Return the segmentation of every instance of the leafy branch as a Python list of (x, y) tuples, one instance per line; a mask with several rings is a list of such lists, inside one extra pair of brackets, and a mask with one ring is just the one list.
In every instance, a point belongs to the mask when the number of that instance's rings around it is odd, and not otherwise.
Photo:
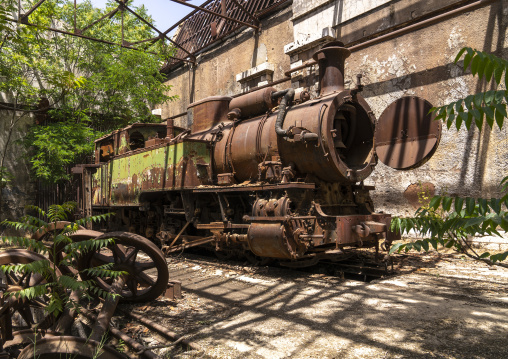
[[(393, 244), (389, 253), (414, 250), (419, 251), (427, 251), (432, 247), (437, 250), (440, 245), (454, 250), (476, 260), (482, 261), (490, 265), (497, 265), (508, 268), (508, 264), (502, 262), (508, 258), (508, 251), (494, 254), (487, 252), (479, 253), (472, 245), (470, 239), (475, 236), (501, 236), (499, 228), (508, 233), (508, 212), (504, 209), (508, 208), (508, 177), (504, 177), (500, 184), (501, 198), (482, 198), (437, 196), (433, 197), (428, 205), (420, 207), (412, 218), (392, 218), (391, 229), (406, 234), (415, 232), (425, 238), (413, 242)], [(491, 129), (496, 126), (501, 129), (507, 116), (508, 90), (498, 90), (502, 84), (508, 89), (508, 61), (491, 54), (467, 47), (460, 50), (455, 59), (455, 64), (464, 56), (464, 70), (470, 69), (473, 76), (491, 83), (493, 90), (477, 93), (443, 106), (431, 108), (431, 112), (437, 113), (436, 120), (443, 120), (449, 129), (454, 124), (458, 131), (464, 124), (468, 131), (473, 123), (479, 130), (483, 130), (485, 121)]]
[(18, 298), (30, 300), (41, 297), (47, 298), (45, 310), (48, 314), (52, 314), (56, 317), (66, 307), (75, 307), (80, 303), (75, 303), (70, 299), (69, 292), (74, 291), (85, 297), (94, 294), (106, 298), (114, 295), (99, 288), (93, 280), (81, 280), (81, 274), (92, 274), (97, 277), (115, 278), (126, 273), (122, 271), (112, 270), (113, 264), (108, 264), (91, 269), (78, 270), (74, 271), (66, 270), (64, 275), (59, 274), (59, 269), (64, 267), (77, 269), (76, 264), (84, 254), (104, 248), (114, 243), (114, 239), (87, 240), (73, 242), (72, 235), (82, 225), (107, 219), (111, 214), (87, 217), (75, 222), (71, 222), (62, 227), (57, 224), (66, 221), (75, 210), (76, 204), (72, 202), (68, 202), (61, 205), (51, 205), (46, 212), (35, 206), (29, 206), (40, 218), (32, 215), (27, 215), (19, 222), (6, 220), (1, 223), (8, 227), (27, 233), (39, 233), (43, 237), (51, 236), (49, 247), (46, 241), (19, 236), (0, 237), (4, 243), (21, 247), (40, 253), (47, 253), (53, 262), (47, 259), (38, 260), (23, 264), (12, 264), (0, 266), (0, 270), (8, 275), (21, 277), (20, 282), (34, 274), (47, 281), (8, 294)]
[[(497, 126), (501, 129), (507, 116), (508, 90), (490, 90), (485, 92), (480, 92), (455, 101), (447, 105), (432, 108), (431, 110), (437, 114), (435, 120), (443, 119), (449, 129), (455, 121), (455, 125), (458, 131), (463, 123), (469, 131), (474, 119), (477, 128), (481, 130), (485, 121), (492, 130), (495, 121)], [(465, 53), (463, 67), (465, 72), (469, 67), (473, 75), (492, 83), (496, 89), (502, 84), (508, 89), (508, 61), (497, 57), (491, 54), (467, 47), (460, 50), (453, 63), (457, 63)]]

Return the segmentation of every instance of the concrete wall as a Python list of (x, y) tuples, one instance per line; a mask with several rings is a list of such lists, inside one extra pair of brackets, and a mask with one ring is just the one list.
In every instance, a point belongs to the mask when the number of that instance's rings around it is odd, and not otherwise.
[[(25, 206), (29, 204), (33, 204), (34, 196), (34, 187), (29, 177), (29, 166), (24, 157), (24, 148), (15, 142), (22, 138), (28, 126), (34, 122), (31, 116), (26, 116), (17, 123), (12, 134), (9, 145), (6, 152), (7, 153), (4, 165), (15, 177), (10, 184), (1, 191), (2, 200), (0, 210), (0, 220), (8, 219), (11, 220), (19, 220), (24, 213)], [(2, 156), (9, 133), (9, 129), (13, 114), (11, 111), (0, 110), (0, 156)], [(0, 228), (0, 233), (2, 233), (3, 228)]]
[[(202, 54), (198, 65), (191, 69), (186, 65), (170, 73), (169, 83), (174, 86), (172, 93), (180, 94), (180, 99), (164, 108), (163, 118), (183, 112), (189, 103), (213, 95), (228, 95), (240, 93), (245, 86), (236, 81), (236, 75), (266, 61), (274, 65), (273, 81), (283, 78), (283, 72), (308, 60), (323, 42), (336, 38), (351, 46), (364, 41), (374, 34), (399, 28), (419, 19), (472, 2), (453, 0), (334, 0), (294, 0), (292, 5), (263, 20), (262, 31), (257, 36), (250, 28)], [(365, 88), (363, 93), (377, 118), (390, 103), (404, 95), (416, 95), (426, 99), (436, 106), (442, 105), (478, 91), (486, 90), (486, 86), (452, 63), (460, 48), (467, 46), (491, 52), (508, 59), (508, 0), (498, 0), (490, 5), (442, 21), (438, 23), (353, 52), (346, 62), (346, 86), (354, 87), (356, 74), (362, 73)], [(405, 172), (393, 170), (380, 163), (366, 182), (377, 187), (373, 196), (377, 209), (396, 214), (412, 214), (415, 209), (404, 195), (408, 187), (425, 181), (435, 185), (437, 193), (477, 197), (497, 196), (499, 182), (508, 172), (508, 148), (507, 131), (484, 129), (481, 133), (476, 129), (456, 131), (444, 128), (440, 146), (432, 159), (419, 169)], [(294, 74), (291, 86), (309, 88), (314, 96), (317, 91), (317, 65)], [(266, 57), (260, 60), (254, 50), (266, 48)], [(276, 87), (280, 89), (290, 87), (288, 82)], [(183, 117), (177, 124), (188, 125)]]

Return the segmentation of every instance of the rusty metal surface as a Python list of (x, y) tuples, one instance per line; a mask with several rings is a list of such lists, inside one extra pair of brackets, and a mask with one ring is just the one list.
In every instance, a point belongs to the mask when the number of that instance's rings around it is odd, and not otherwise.
[(4, 348), (6, 348), (20, 345), (21, 344), (29, 344), (35, 342), (33, 341), (38, 341), (45, 337), (59, 336), (61, 334), (55, 331), (45, 330), (39, 330), (34, 331), (33, 329), (26, 329), (18, 331), (12, 333), (12, 338), (4, 343)]
[(209, 183), (212, 175), (211, 162), (211, 152), (208, 141), (197, 141), (185, 140), (177, 143), (130, 151), (123, 156), (117, 156), (111, 161), (103, 165), (92, 177), (92, 202), (94, 206), (125, 205), (139, 205), (139, 196), (144, 192), (189, 188)]
[(376, 126), (375, 139), (376, 152), (379, 160), (388, 166), (400, 170), (406, 170), (418, 167), (422, 165), (433, 155), (439, 144), (441, 136), (441, 121), (434, 121), (435, 114), (429, 114), (432, 105), (427, 101), (418, 97), (410, 96), (412, 97), (404, 97), (394, 102), (385, 109), (380, 117)]
[[(337, 216), (336, 220), (338, 237), (337, 238), (337, 247), (344, 246), (356, 245), (360, 247), (363, 246), (363, 242), (367, 241), (369, 236), (371, 240), (375, 240), (374, 234), (387, 234), (391, 219), (391, 215), (383, 214), (374, 214), (370, 215)], [(368, 232), (363, 232), (359, 229), (361, 228), (365, 231), (366, 226), (368, 228)]]
[(181, 281), (173, 280), (169, 280), (167, 288), (164, 294), (164, 297), (169, 299), (172, 300), (177, 299), (181, 299), (182, 297), (181, 285)]
[(187, 107), (189, 119), (192, 121), (191, 132), (194, 133), (207, 130), (221, 122), (226, 120), (229, 104), (232, 98), (224, 96), (212, 96), (191, 104)]
[(127, 279), (127, 275), (120, 275), (119, 277), (115, 278), (110, 288), (109, 292), (113, 296), (108, 296), (105, 300), (95, 323), (92, 329), (92, 333), (90, 335), (90, 339), (94, 341), (101, 341), (103, 337), (106, 333), (109, 327), (112, 318), (119, 302), (122, 291)]
[[(337, 94), (333, 94), (295, 106), (287, 113), (284, 123), (284, 129), (293, 126), (303, 128), (319, 136), (317, 143), (295, 142), (278, 138), (278, 149), (282, 160), (286, 163), (294, 163), (298, 172), (305, 173), (311, 173), (323, 180), (330, 182), (356, 183), (368, 177), (373, 170), (376, 163), (373, 146), (374, 123), (375, 119), (370, 108), (364, 99), (359, 95), (352, 97), (349, 91), (344, 91)], [(342, 121), (338, 116), (344, 107), (353, 105), (357, 112), (356, 119), (346, 118)], [(346, 126), (351, 130), (353, 120), (361, 131), (343, 131), (339, 135), (338, 130)], [(343, 148), (337, 146), (337, 137), (347, 144), (348, 136), (352, 139), (349, 147)]]
[[(49, 233), (52, 232), (57, 232), (61, 231), (66, 227), (72, 224), (70, 223), (72, 222), (64, 221), (59, 221), (55, 222), (52, 222), (47, 226), (39, 228), (37, 231), (32, 234), (31, 238), (36, 240), (40, 240)], [(78, 225), (76, 230), (83, 230), (86, 229), (82, 226)]]
[[(152, 242), (145, 238), (136, 234), (125, 232), (110, 232), (96, 238), (98, 240), (103, 239), (114, 238), (115, 242), (107, 247), (92, 253), (86, 254), (79, 265), (83, 269), (113, 263), (112, 270), (127, 272), (127, 277), (121, 293), (122, 297), (121, 301), (136, 302), (154, 300), (165, 291), (168, 282), (169, 274), (164, 256), (160, 249)], [(112, 290), (111, 278), (95, 277), (97, 285), (108, 292)], [(156, 269), (157, 272), (155, 278), (144, 272), (150, 269)], [(83, 275), (88, 279), (93, 278), (89, 275)]]
[(81, 338), (70, 336), (58, 336), (54, 337), (47, 337), (29, 345), (21, 351), (17, 359), (31, 359), (35, 358), (42, 359), (49, 359), (62, 358), (70, 356), (76, 359), (127, 359), (128, 357), (112, 348), (101, 344), (99, 342), (88, 339)]
[(273, 100), (271, 95), (276, 91), (274, 87), (269, 87), (264, 89), (258, 90), (232, 99), (229, 105), (229, 110), (239, 109), (240, 113), (239, 118), (248, 118), (261, 115), (267, 112), (276, 106), (277, 102)]
[(252, 223), (248, 232), (248, 241), (250, 250), (256, 255), (261, 257), (265, 257), (285, 259), (292, 259), (295, 257), (293, 251), (294, 243), (289, 243), (285, 231), (284, 226), (280, 223), (270, 223), (263, 222), (259, 223)]
[(344, 67), (345, 59), (350, 56), (351, 52), (345, 48), (343, 43), (339, 41), (334, 41), (325, 45), (319, 50), (313, 54), (313, 59), (318, 62), (319, 66), (320, 90), (320, 97), (335, 91), (340, 91), (344, 90)]
[(298, 189), (302, 190), (307, 189), (315, 189), (315, 183), (299, 183), (277, 184), (258, 184), (253, 184), (238, 185), (231, 187), (225, 188), (213, 186), (209, 186), (200, 188), (193, 189), (193, 192), (198, 193), (204, 193), (227, 192), (252, 192), (263, 191), (276, 190), (281, 191), (287, 189)]
[[(17, 330), (38, 328), (43, 329), (48, 329), (54, 324), (56, 319), (54, 315), (45, 313), (45, 309), (48, 304), (44, 296), (40, 296), (29, 299), (11, 296), (4, 303), (2, 310), (9, 310), (11, 317), (14, 313), (23, 319), (24, 323), (13, 329)], [(13, 292), (58, 280), (55, 278), (45, 278), (41, 274), (35, 273), (28, 275), (22, 272), (16, 272), (12, 271), (0, 272), (0, 283), (4, 283), (5, 287), (3, 293)], [(4, 251), (0, 252), (0, 266), (6, 265), (25, 264), (37, 261), (46, 261), (50, 263), (49, 260), (40, 254), (24, 249), (9, 249)], [(55, 267), (55, 276), (57, 277), (62, 275), (59, 269)]]

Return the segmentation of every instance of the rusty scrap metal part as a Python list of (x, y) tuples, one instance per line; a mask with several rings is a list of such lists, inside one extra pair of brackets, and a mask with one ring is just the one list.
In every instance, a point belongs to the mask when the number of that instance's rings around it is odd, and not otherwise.
[[(110, 325), (109, 331), (115, 338), (120, 339), (126, 343), (130, 347), (139, 352), (142, 352), (143, 357), (150, 359), (157, 359), (158, 357), (157, 355), (149, 350), (145, 349), (143, 345), (137, 342), (128, 335), (121, 331), (111, 326)], [(82, 314), (86, 317), (91, 321), (96, 321), (97, 317), (93, 315), (90, 311), (86, 309), (82, 309)]]
[(55, 337), (46, 337), (31, 344), (22, 350), (17, 359), (34, 359), (32, 358), (45, 359), (64, 358), (71, 357), (77, 359), (127, 359), (127, 356), (110, 347), (100, 344), (99, 342), (87, 339), (69, 336), (59, 336)]
[[(45, 310), (48, 304), (49, 299), (45, 296), (40, 296), (29, 299), (20, 297), (15, 295), (16, 292), (53, 281), (57, 278), (50, 279), (45, 277), (38, 273), (26, 273), (23, 271), (0, 271), (0, 283), (2, 283), (2, 290), (4, 303), (2, 306), (2, 312), (9, 311), (8, 315), (12, 320), (12, 329), (16, 330), (27, 329), (47, 329), (53, 326), (57, 318), (52, 314), (47, 314)], [(47, 258), (37, 253), (28, 250), (20, 249), (11, 249), (0, 252), (0, 265), (28, 264), (37, 261), (47, 261), (51, 265)], [(54, 274), (58, 277), (62, 273), (56, 268)]]
[[(61, 242), (58, 246), (58, 248), (53, 248), (54, 244), (54, 237), (63, 231), (66, 227), (70, 228), (73, 224), (67, 221), (56, 221), (58, 222), (53, 222), (46, 226), (39, 228), (36, 232), (32, 234), (31, 238), (35, 240), (40, 241), (48, 248), (49, 259), (58, 265), (60, 271), (64, 274), (70, 274), (74, 275), (77, 273), (76, 269), (71, 266), (67, 266), (61, 263), (64, 258), (65, 254), (63, 250), (67, 243)], [(76, 231), (65, 233), (65, 235), (73, 239), (73, 241), (93, 238), (99, 232), (93, 231), (87, 236), (83, 236), (83, 231), (86, 229), (82, 226), (78, 225)], [(74, 236), (80, 231), (80, 235)], [(53, 256), (56, 255), (56, 258)]]
[(167, 338), (173, 341), (177, 341), (182, 344), (194, 350), (200, 351), (203, 349), (199, 345), (182, 338), (183, 337), (169, 330), (165, 327), (155, 322), (135, 313), (128, 311), (120, 310), (121, 313), (125, 315), (138, 321), (147, 327), (153, 330)]
[[(114, 238), (114, 243), (106, 247), (84, 255), (80, 263), (81, 268), (91, 268), (107, 264), (113, 264), (112, 271), (126, 271), (125, 284), (121, 286), (122, 301), (137, 302), (154, 300), (165, 291), (169, 277), (168, 269), (164, 255), (156, 245), (142, 236), (131, 233), (123, 232), (110, 232), (97, 237), (96, 240)], [(113, 289), (112, 278), (95, 277), (95, 279), (99, 287), (110, 293)], [(83, 275), (88, 279), (90, 275)], [(154, 272), (149, 274), (146, 272)]]
[(124, 286), (126, 282), (127, 276), (125, 275), (121, 275), (116, 278), (111, 286), (110, 292), (112, 295), (107, 297), (104, 302), (95, 324), (92, 329), (92, 332), (90, 336), (91, 340), (100, 341), (107, 331), (110, 324), (111, 319), (113, 316), (119, 302), (121, 293)]
[[(57, 232), (61, 231), (67, 226), (71, 225), (71, 222), (65, 221), (56, 221), (58, 222), (53, 222), (46, 226), (39, 228), (36, 232), (35, 231), (31, 237), (32, 239), (44, 241), (46, 240), (50, 241), (52, 236), (54, 232)], [(79, 230), (83, 230), (86, 229), (82, 226), (77, 226), (78, 231)]]
[(38, 329), (34, 331), (33, 329), (26, 329), (18, 331), (12, 333), (12, 338), (4, 342), (4, 348), (8, 349), (12, 347), (23, 345), (27, 345), (36, 342), (45, 337), (59, 336), (61, 333), (54, 331)]
[(400, 170), (409, 170), (420, 166), (427, 162), (436, 151), (440, 141), (441, 135), (441, 121), (434, 121), (435, 113), (429, 113), (432, 106), (429, 102), (420, 98), (411, 96), (412, 97), (404, 97), (394, 102), (384, 110), (379, 119), (376, 127), (375, 140), (376, 152), (379, 160), (388, 166)]

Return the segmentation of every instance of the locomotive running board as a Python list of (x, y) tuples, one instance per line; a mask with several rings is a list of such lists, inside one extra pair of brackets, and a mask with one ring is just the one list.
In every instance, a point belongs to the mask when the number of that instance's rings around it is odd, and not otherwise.
[(274, 190), (297, 189), (315, 189), (315, 183), (304, 183), (292, 182), (294, 183), (278, 184), (271, 184), (237, 185), (232, 187), (214, 186), (209, 186), (197, 188), (192, 191), (195, 193), (218, 192), (236, 192), (257, 191)]

